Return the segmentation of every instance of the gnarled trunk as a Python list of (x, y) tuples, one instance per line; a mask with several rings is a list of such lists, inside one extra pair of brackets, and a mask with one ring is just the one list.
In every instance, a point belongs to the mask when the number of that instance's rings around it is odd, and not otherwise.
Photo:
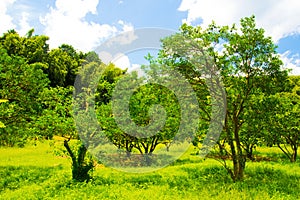
[(90, 177), (89, 172), (94, 166), (92, 163), (86, 163), (85, 161), (85, 157), (87, 152), (87, 148), (82, 144), (80, 146), (77, 153), (77, 158), (75, 155), (69, 145), (68, 140), (64, 140), (64, 145), (70, 156), (72, 160), (72, 179), (82, 182), (87, 181), (92, 177)]

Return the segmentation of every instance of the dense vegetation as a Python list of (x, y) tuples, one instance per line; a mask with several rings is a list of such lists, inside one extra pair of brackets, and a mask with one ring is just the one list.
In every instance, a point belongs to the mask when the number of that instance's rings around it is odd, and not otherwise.
[[(294, 183), (299, 179), (299, 175), (284, 171), (291, 166), (297, 167), (297, 155), (300, 142), (299, 132), (300, 76), (288, 76), (288, 71), (282, 69), (282, 62), (270, 37), (266, 37), (263, 29), (256, 27), (255, 17), (241, 19), (241, 27), (217, 26), (214, 22), (206, 29), (183, 24), (177, 34), (162, 39), (162, 47), (157, 58), (146, 56), (150, 64), (142, 67), (146, 76), (140, 78), (137, 73), (129, 73), (111, 63), (107, 65), (100, 60), (95, 52), (84, 53), (76, 50), (70, 45), (64, 44), (55, 49), (49, 49), (48, 37), (43, 35), (34, 35), (34, 30), (30, 30), (24, 38), (12, 29), (0, 37), (0, 143), (3, 151), (16, 150), (16, 146), (23, 147), (34, 141), (52, 140), (58, 136), (64, 138), (59, 147), (56, 145), (55, 149), (65, 153), (71, 159), (73, 179), (83, 182), (92, 181), (91, 185), (79, 185), (65, 180), (68, 175), (63, 175), (65, 166), (44, 169), (41, 173), (58, 173), (63, 182), (54, 187), (74, 190), (79, 188), (91, 187), (97, 193), (96, 183), (105, 186), (115, 188), (117, 184), (124, 184), (126, 179), (114, 179), (103, 172), (115, 173), (107, 169), (96, 169), (97, 178), (93, 179), (91, 173), (93, 169), (106, 159), (100, 147), (107, 148), (106, 144), (111, 143), (122, 153), (121, 165), (152, 167), (163, 164), (172, 155), (172, 149), (184, 142), (193, 143), (197, 155), (210, 150), (207, 156), (220, 162), (225, 168), (220, 167), (210, 160), (208, 165), (200, 158), (188, 158), (184, 161), (178, 160), (170, 167), (160, 172), (139, 177), (134, 176), (130, 178), (129, 186), (147, 188), (165, 187), (178, 192), (178, 196), (191, 195), (190, 191), (206, 184), (215, 189), (219, 187), (236, 192), (243, 190), (247, 186), (240, 183), (230, 186), (226, 183), (243, 181), (250, 187), (262, 180), (266, 182), (275, 179), (281, 179), (286, 173), (293, 181), (285, 182), (297, 188)], [(195, 92), (200, 107), (194, 107), (201, 116), (195, 120), (191, 112), (187, 122), (183, 110), (188, 108), (181, 105), (177, 95), (166, 86), (161, 84), (168, 80), (170, 70), (176, 70), (186, 79)], [(134, 91), (128, 100), (131, 120), (127, 118), (125, 111), (117, 110), (117, 117), (112, 106), (117, 103), (125, 107), (127, 102), (113, 97), (130, 94), (130, 89), (138, 83), (143, 85)], [(203, 145), (209, 130), (209, 123), (217, 123), (222, 125), (220, 136), (213, 137)], [(23, 168), (1, 166), (1, 176), (22, 176)], [(259, 149), (273, 149), (278, 148), (291, 164), (282, 160), (278, 161)], [(1, 191), (7, 192), (16, 189), (19, 185), (15, 180), (2, 180)], [(264, 194), (266, 198), (271, 198), (270, 192), (281, 187), (285, 183), (274, 182), (275, 189), (267, 188)], [(31, 168), (32, 173), (26, 176), (40, 176), (43, 183), (47, 176), (34, 174), (40, 169)], [(98, 117), (96, 125), (91, 125), (87, 117), (94, 114)], [(213, 119), (213, 110), (216, 105), (221, 118)], [(133, 124), (142, 128), (137, 131), (131, 125), (121, 129), (120, 124)], [(92, 153), (101, 159), (97, 160), (87, 152), (89, 148), (97, 149)], [(159, 157), (156, 152), (166, 147), (166, 155)], [(119, 95), (114, 89), (119, 87), (118, 82), (122, 83), (123, 89)], [(172, 179), (169, 171), (181, 170)], [(179, 130), (189, 130), (185, 133), (175, 136)], [(262, 159), (266, 160), (262, 165), (254, 163)], [(158, 134), (150, 135), (151, 130), (159, 130)], [(273, 197), (283, 198), (281, 191)], [(250, 188), (251, 194), (260, 189)], [(297, 193), (291, 193), (291, 198), (296, 198)], [(54, 197), (50, 191), (46, 190), (47, 195)], [(188, 189), (187, 193), (179, 193), (183, 189)], [(188, 92), (186, 98), (193, 98)], [(250, 194), (244, 194), (243, 198), (247, 198)], [(192, 138), (190, 132), (196, 133)], [(179, 162), (185, 162), (182, 167)]]

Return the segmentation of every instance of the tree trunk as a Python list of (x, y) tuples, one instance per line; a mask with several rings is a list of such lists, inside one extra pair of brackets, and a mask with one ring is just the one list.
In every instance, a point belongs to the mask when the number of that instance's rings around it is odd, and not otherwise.
[(243, 180), (244, 176), (245, 160), (244, 156), (237, 155), (237, 158), (235, 163), (234, 164), (234, 174), (233, 181), (239, 181)]
[(72, 179), (82, 182), (87, 181), (92, 177), (90, 177), (89, 172), (94, 166), (93, 167), (93, 163), (85, 163), (85, 158), (87, 151), (87, 149), (82, 143), (78, 150), (78, 154), (77, 158), (71, 149), (67, 140), (65, 140), (64, 143), (64, 145), (70, 156), (72, 160)]
[(253, 145), (246, 145), (245, 152), (246, 150), (247, 158), (250, 159), (252, 161), (254, 161), (253, 152)]
[(294, 147), (293, 145), (293, 152), (290, 158), (291, 163), (292, 162), (296, 162), (297, 156), (297, 151), (298, 149), (296, 144)]
[(131, 156), (132, 149), (133, 147), (132, 143), (130, 143), (130, 142), (126, 140), (126, 148), (125, 146), (126, 150), (126, 156), (129, 157)]
[(230, 145), (232, 162), (233, 162), (233, 171), (229, 169), (227, 169), (229, 172), (234, 182), (243, 180), (244, 174), (245, 163), (246, 161), (245, 156), (243, 156), (242, 148), (240, 142), (239, 135), (238, 133), (239, 129), (235, 120), (234, 123), (234, 134), (233, 132), (234, 137), (235, 138), (233, 138), (231, 130), (228, 128), (227, 121), (228, 118), (226, 118), (225, 125), (226, 132), (229, 145)]
[(239, 132), (240, 128), (239, 122), (238, 115), (235, 115), (234, 118), (233, 123), (234, 121), (234, 138), (237, 151), (237, 161), (235, 167), (234, 165), (234, 169), (235, 181), (238, 181), (243, 180), (245, 164), (246, 160), (244, 154), (243, 156), (242, 146), (240, 140)]
[(152, 158), (151, 160), (152, 153), (148, 153), (143, 155), (145, 159), (145, 162), (146, 166), (150, 166), (152, 163)]
[(166, 151), (169, 152), (169, 149), (171, 145), (171, 143), (167, 143), (166, 146)]

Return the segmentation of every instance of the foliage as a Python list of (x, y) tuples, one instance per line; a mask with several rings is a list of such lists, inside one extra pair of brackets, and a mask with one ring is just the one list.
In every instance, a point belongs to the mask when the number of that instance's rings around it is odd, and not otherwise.
[(107, 104), (110, 102), (112, 95), (113, 90), (117, 82), (126, 72), (126, 70), (122, 70), (113, 64), (111, 63), (107, 65), (99, 78), (99, 82), (97, 86), (97, 90), (95, 94), (95, 101), (97, 105)]
[[(161, 53), (162, 62), (166, 62), (180, 71), (189, 79), (198, 80), (196, 84), (203, 85), (203, 78), (199, 77), (199, 66), (206, 66), (198, 59), (200, 54), (208, 54), (214, 62), (210, 65), (211, 69), (217, 68), (222, 78), (226, 92), (226, 97), (227, 107), (222, 138), (231, 148), (228, 152), (224, 145), (219, 145), (222, 149), (232, 160), (233, 168), (230, 168), (225, 161), (223, 163), (230, 174), (233, 180), (243, 180), (246, 157), (241, 139), (242, 130), (246, 123), (250, 124), (252, 119), (246, 114), (247, 110), (251, 109), (252, 97), (261, 94), (267, 95), (276, 93), (282, 86), (285, 82), (287, 76), (287, 72), (281, 70), (282, 62), (276, 52), (276, 47), (273, 43), (270, 37), (266, 37), (262, 28), (257, 28), (255, 22), (255, 16), (241, 19), (241, 27), (238, 31), (233, 25), (231, 29), (228, 26), (220, 27), (213, 23), (205, 30), (200, 27), (193, 27), (186, 24), (182, 25), (181, 32), (163, 40), (163, 49)], [(222, 51), (216, 49), (217, 45), (222, 46)], [(203, 104), (199, 106), (204, 109)]]
[(38, 97), (41, 89), (47, 86), (49, 81), (43, 71), (43, 65), (38, 63), (29, 64), (21, 57), (7, 54), (6, 50), (0, 48), (0, 85), (1, 89), (0, 94), (0, 98), (6, 99), (10, 102), (1, 104), (1, 110), (0, 119), (6, 124), (6, 128), (1, 130), (1, 145), (6, 145), (11, 146), (18, 142), (21, 146), (28, 135), (28, 130), (30, 127), (30, 123), (34, 120), (34, 116), (39, 114), (42, 110), (41, 105), (36, 102), (36, 97)]
[[(281, 70), (282, 63), (276, 51), (276, 47), (270, 38), (265, 36), (264, 29), (256, 27), (254, 16), (241, 19), (241, 28), (225, 26), (221, 27), (213, 23), (206, 29), (185, 24), (181, 26), (180, 32), (162, 40), (162, 49), (157, 60), (148, 55), (150, 66), (143, 66), (145, 78), (141, 78), (136, 74), (128, 74), (126, 70), (122, 70), (113, 64), (105, 65), (95, 52), (84, 53), (76, 50), (70, 45), (64, 43), (58, 48), (49, 50), (48, 37), (43, 35), (34, 35), (33, 28), (23, 37), (12, 29), (0, 37), (0, 146), (24, 146), (30, 137), (35, 143), (40, 139), (51, 139), (55, 136), (63, 136), (65, 141), (61, 143), (72, 162), (72, 179), (83, 182), (91, 179), (91, 172), (95, 167), (94, 158), (90, 157), (87, 150), (109, 142), (113, 143), (117, 148), (126, 152), (128, 157), (136, 153), (144, 154), (148, 164), (148, 155), (155, 154), (155, 150), (165, 145), (169, 149), (182, 123), (183, 111), (187, 107), (181, 107), (176, 95), (165, 86), (151, 82), (153, 80), (167, 81), (169, 66), (182, 74), (189, 81), (198, 98), (200, 118), (199, 122), (190, 121), (180, 128), (186, 130), (190, 126), (197, 130), (197, 136), (192, 141), (196, 146), (203, 142), (210, 124), (213, 120), (225, 124), (219, 141), (215, 141), (219, 150), (217, 154), (234, 181), (245, 179), (245, 183), (232, 183), (227, 177), (224, 169), (214, 166), (196, 166), (201, 160), (195, 164), (183, 159), (176, 161), (170, 169), (177, 173), (178, 177), (164, 174), (154, 174), (137, 177), (128, 175), (125, 179), (105, 178), (105, 172), (98, 172), (102, 177), (95, 178), (94, 183), (106, 184), (113, 189), (119, 188), (120, 183), (125, 185), (121, 190), (126, 197), (131, 198), (135, 195), (125, 193), (127, 186), (131, 189), (139, 189), (159, 198), (158, 194), (151, 193), (150, 189), (164, 188), (176, 192), (171, 198), (199, 198), (194, 194), (197, 188), (205, 186), (201, 182), (209, 185), (209, 190), (200, 190), (205, 194), (209, 194), (212, 198), (223, 197), (225, 193), (218, 193), (217, 188), (224, 188), (238, 193), (245, 189), (250, 189), (249, 193), (242, 193), (240, 197), (235, 194), (229, 197), (252, 198), (260, 193), (266, 198), (284, 198), (287, 194), (296, 199), (298, 194), (282, 185), (291, 185), (296, 188), (295, 184), (300, 176), (286, 173), (285, 162), (283, 166), (272, 163), (254, 169), (255, 163), (250, 163), (251, 169), (245, 169), (247, 157), (255, 162), (254, 151), (264, 142), (271, 146), (276, 144), (292, 162), (296, 162), (299, 144), (299, 77), (290, 77), (290, 82), (286, 81), (287, 71)], [(88, 186), (66, 180), (70, 177), (62, 175), (65, 171), (58, 167), (41, 168), (1, 167), (1, 188), (5, 193), (4, 198), (10, 195), (14, 198), (23, 193), (36, 180), (45, 184), (28, 195), (28, 199), (42, 196), (63, 198), (69, 193), (69, 189), (85, 191)], [(121, 105), (129, 104), (130, 119), (139, 129), (121, 129), (115, 118), (122, 115), (122, 111), (113, 114), (113, 96), (119, 81), (129, 89), (139, 83), (141, 87), (135, 89), (127, 103), (121, 95)], [(223, 101), (222, 105), (226, 108), (225, 120), (212, 119), (213, 105), (217, 102), (212, 98), (213, 94)], [(122, 194), (106, 194), (102, 197), (108, 199), (122, 197)], [(149, 135), (146, 130), (148, 126), (157, 131), (156, 135)], [(60, 173), (63, 183), (57, 183), (56, 172)], [(123, 124), (129, 124), (128, 117), (119, 118)], [(75, 100), (80, 100), (72, 107), (72, 95), (74, 91)], [(55, 191), (43, 186), (48, 184), (53, 184)], [(186, 132), (178, 137), (186, 138), (190, 131)], [(273, 182), (269, 185), (263, 186), (260, 182)], [(207, 79), (218, 74), (221, 78)], [(90, 182), (93, 192), (98, 189)], [(80, 82), (73, 88), (75, 78)], [(72, 143), (73, 139), (80, 139), (77, 144)], [(244, 177), (244, 170), (252, 177)], [(20, 183), (15, 180), (24, 180), (24, 186)], [(268, 192), (262, 192), (254, 185), (259, 185), (260, 189)], [(293, 181), (284, 180), (285, 175)], [(226, 90), (215, 90), (224, 86)], [(7, 158), (6, 161), (18, 159), (13, 155), (15, 159)], [(181, 163), (186, 166), (182, 168), (177, 163)], [(278, 169), (273, 169), (271, 165), (276, 165)], [(57, 195), (57, 189), (63, 189)], [(11, 190), (18, 191), (12, 195)], [(130, 94), (129, 90), (122, 94)], [(283, 183), (277, 180), (283, 178)], [(160, 195), (165, 193), (160, 189)], [(181, 84), (178, 80), (178, 89)], [(32, 152), (31, 155), (40, 155)], [(104, 186), (100, 188), (105, 192)], [(102, 128), (100, 132), (99, 123)]]
[[(107, 73), (110, 68), (105, 70), (98, 86), (98, 92), (99, 90), (99, 85), (103, 86), (105, 82), (110, 84), (108, 91), (115, 91), (114, 97), (116, 101), (119, 94), (122, 99), (119, 106), (124, 106), (129, 105), (130, 119), (128, 117), (126, 113), (121, 111), (115, 113), (120, 116), (117, 123), (114, 116), (111, 102), (107, 104), (106, 101), (99, 102), (96, 111), (99, 122), (107, 138), (119, 149), (124, 149), (129, 157), (133, 152), (138, 152), (143, 155), (148, 159), (148, 155), (151, 155), (160, 144), (167, 144), (171, 143), (176, 133), (177, 133), (181, 117), (178, 102), (174, 94), (169, 90), (167, 88), (160, 85), (146, 82), (143, 77), (138, 77), (136, 73), (129, 74), (119, 77), (119, 73), (115, 74), (112, 83), (107, 82), (112, 73)], [(140, 84), (141, 86), (135, 89), (133, 95), (129, 89), (123, 89), (124, 85), (128, 88), (132, 88), (136, 84)], [(166, 110), (162, 113), (154, 107), (158, 104)], [(122, 87), (115, 88), (116, 81), (122, 78), (121, 82), (117, 83)], [(133, 120), (134, 126), (128, 126), (128, 120)], [(167, 116), (164, 122), (157, 120), (162, 118), (165, 114)], [(112, 102), (110, 92), (108, 92), (109, 98), (107, 99)], [(165, 123), (161, 127), (158, 127), (161, 122)], [(125, 96), (130, 98), (127, 103)], [(127, 127), (120, 127), (120, 124), (123, 124)], [(117, 93), (121, 89), (122, 94)], [(99, 92), (103, 92), (102, 88)], [(106, 95), (100, 95), (103, 97)], [(148, 160), (150, 165), (150, 160)]]
[(21, 37), (15, 30), (11, 30), (6, 33), (5, 32), (1, 38), (0, 36), (0, 46), (6, 50), (9, 56), (19, 56), (24, 58), (28, 63), (28, 64), (39, 63), (44, 63), (47, 56), (47, 54), (49, 50), (49, 44), (48, 46), (47, 42), (49, 39), (49, 37), (42, 35), (33, 35), (35, 29), (31, 29), (31, 31), (30, 29), (25, 37)]
[[(58, 135), (71, 138), (77, 138), (75, 131), (74, 121), (72, 117), (72, 98), (74, 81), (80, 67), (87, 55), (90, 59), (99, 62), (99, 58), (95, 58), (95, 53), (91, 52), (85, 55), (81, 52), (78, 53), (72, 46), (65, 44), (56, 49), (49, 50), (49, 45), (46, 43), (49, 38), (46, 36), (33, 36), (33, 29), (27, 33), (26, 37), (22, 37), (14, 30), (9, 31), (0, 38), (0, 85), (2, 89), (0, 93), (0, 97), (8, 100), (10, 104), (2, 104), (0, 118), (6, 125), (5, 129), (1, 129), (1, 141), (0, 145), (7, 146), (13, 146), (16, 144), (23, 147), (28, 138), (42, 139), (51, 139), (54, 135)], [(88, 172), (94, 166), (89, 164), (85, 165), (86, 148), (82, 145), (78, 150), (72, 150), (66, 141), (65, 146), (73, 160), (73, 178), (77, 180), (89, 179)], [(74, 156), (78, 158), (74, 163)]]
[[(288, 157), (291, 162), (295, 162), (297, 158), (297, 154), (298, 148), (300, 144), (299, 129), (300, 118), (299, 114), (300, 104), (300, 94), (299, 85), (300, 87), (299, 77), (289, 77), (291, 84), (291, 90), (289, 91), (277, 93), (264, 100), (265, 105), (269, 104), (270, 106), (264, 109), (270, 108), (267, 110), (268, 116), (266, 114), (263, 122), (267, 125), (262, 126), (267, 133), (263, 135), (265, 140), (269, 145), (274, 145), (278, 146), (283, 153)], [(269, 125), (270, 124), (271, 122), (272, 126)]]
[(62, 87), (57, 87), (53, 88), (44, 88), (38, 96), (37, 101), (43, 109), (40, 115), (34, 116), (36, 117), (34, 121), (32, 126), (29, 131), (34, 135), (39, 135), (39, 136), (47, 139), (51, 139), (55, 136), (72, 136), (76, 138), (75, 127), (74, 121), (72, 115), (72, 101), (73, 87), (64, 88)]
[[(0, 128), (5, 128), (5, 126), (0, 120)], [(0, 103), (6, 102), (8, 101), (4, 99), (0, 99)]]
[(55, 134), (61, 135), (68, 134), (73, 134), (75, 128), (71, 116), (71, 107), (72, 89), (78, 70), (83, 62), (85, 57), (89, 57), (89, 60), (93, 60), (100, 61), (96, 57), (95, 53), (91, 52), (85, 54), (81, 52), (77, 52), (72, 46), (65, 44), (56, 49), (49, 50), (48, 37), (43, 35), (34, 35), (34, 30), (32, 29), (24, 36), (20, 36), (15, 30), (11, 30), (4, 34), (0, 38), (0, 51), (1, 55), (0, 66), (0, 83), (1, 89), (0, 98), (4, 98), (9, 100), (9, 104), (4, 102), (1, 106), (1, 119), (7, 125), (6, 128), (1, 130), (1, 145), (7, 145), (12, 146), (16, 144), (23, 145), (28, 137), (39, 137), (50, 138)]
[(45, 73), (49, 75), (48, 76), (51, 82), (51, 86), (53, 87), (58, 86), (65, 87), (74, 85), (75, 78), (78, 72), (79, 67), (80, 67), (84, 57), (82, 53), (78, 53), (74, 50), (72, 46), (67, 45), (63, 45), (57, 49), (53, 49), (48, 53), (47, 58), (47, 64), (49, 66), (45, 69)]

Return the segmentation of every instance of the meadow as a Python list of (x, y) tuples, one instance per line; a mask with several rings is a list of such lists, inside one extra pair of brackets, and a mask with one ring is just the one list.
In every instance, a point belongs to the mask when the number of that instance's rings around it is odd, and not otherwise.
[(234, 183), (219, 162), (214, 159), (210, 158), (203, 159), (196, 155), (194, 147), (190, 147), (189, 151), (171, 165), (157, 171), (145, 173), (137, 174), (123, 172), (112, 169), (99, 164), (93, 172), (93, 179), (87, 183), (72, 181), (71, 174), (71, 167), (69, 158), (65, 156), (56, 154), (53, 145), (53, 141), (47, 141), (27, 145), (23, 148), (0, 148), (0, 199), (108, 199), (165, 199), (256, 199), (300, 199), (300, 162), (290, 163), (277, 148), (258, 148), (256, 153), (261, 159), (256, 162), (247, 162), (244, 181)]

